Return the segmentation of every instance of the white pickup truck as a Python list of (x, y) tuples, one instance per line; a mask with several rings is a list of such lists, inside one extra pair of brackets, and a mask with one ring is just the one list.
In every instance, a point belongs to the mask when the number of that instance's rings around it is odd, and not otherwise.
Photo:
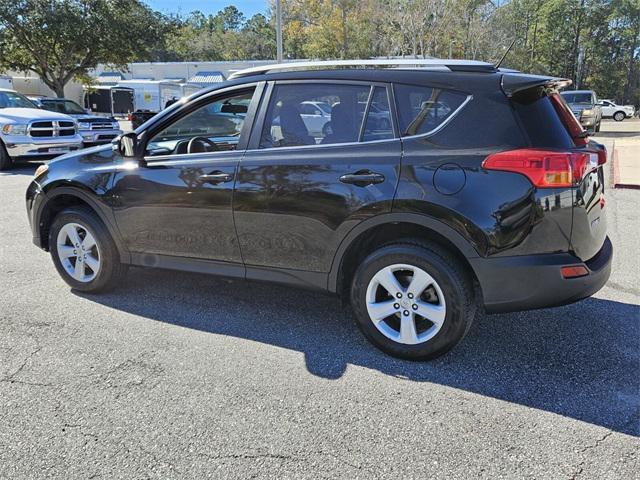
[(634, 106), (628, 105), (623, 106), (615, 104), (613, 101), (604, 99), (599, 102), (602, 109), (602, 116), (606, 118), (612, 118), (616, 121), (622, 121), (626, 118), (630, 118), (634, 116), (635, 110)]
[(48, 159), (73, 150), (82, 149), (82, 138), (78, 133), (77, 122), (68, 115), (39, 109), (26, 97), (12, 90), (6, 89), (0, 89), (0, 170), (5, 170), (11, 167), (18, 158), (32, 158)]

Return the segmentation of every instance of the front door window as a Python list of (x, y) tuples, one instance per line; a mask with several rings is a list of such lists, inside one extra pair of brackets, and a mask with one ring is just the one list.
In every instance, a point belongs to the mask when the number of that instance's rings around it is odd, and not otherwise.
[(235, 150), (237, 146), (248, 109), (254, 91), (251, 90), (221, 98), (200, 107), (182, 117), (155, 135), (147, 145), (147, 156), (195, 154), (211, 152)]

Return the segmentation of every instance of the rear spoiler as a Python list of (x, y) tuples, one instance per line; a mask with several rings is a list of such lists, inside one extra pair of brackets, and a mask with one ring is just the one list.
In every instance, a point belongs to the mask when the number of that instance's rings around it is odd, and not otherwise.
[(513, 73), (507, 73), (502, 76), (501, 83), (501, 87), (505, 95), (510, 98), (520, 92), (531, 89), (540, 87), (557, 90), (569, 86), (572, 82), (571, 80), (562, 78), (542, 76)]

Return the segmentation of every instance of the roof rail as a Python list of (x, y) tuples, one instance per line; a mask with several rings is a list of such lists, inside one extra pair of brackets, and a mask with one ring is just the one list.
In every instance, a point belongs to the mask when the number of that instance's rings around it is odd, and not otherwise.
[(309, 61), (274, 64), (259, 66), (237, 71), (230, 75), (228, 79), (232, 79), (278, 71), (325, 69), (350, 68), (368, 67), (370, 68), (381, 67), (403, 67), (408, 68), (413, 67), (437, 69), (446, 69), (452, 71), (475, 71), (496, 72), (495, 66), (490, 63), (472, 60), (446, 59), (368, 59), (366, 60), (346, 60), (324, 61)]

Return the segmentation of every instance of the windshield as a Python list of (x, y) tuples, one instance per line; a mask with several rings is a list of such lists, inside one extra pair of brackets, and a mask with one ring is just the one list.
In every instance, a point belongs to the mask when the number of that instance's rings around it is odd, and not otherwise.
[(579, 93), (567, 92), (562, 92), (562, 96), (567, 103), (572, 104), (577, 104), (581, 103), (586, 104), (591, 104), (592, 100), (592, 95), (588, 92)]
[(42, 107), (47, 110), (60, 113), (67, 114), (84, 114), (85, 110), (81, 107), (77, 103), (70, 100), (64, 100), (41, 100)]
[(0, 91), (0, 108), (38, 108), (31, 101), (22, 95), (16, 92)]

